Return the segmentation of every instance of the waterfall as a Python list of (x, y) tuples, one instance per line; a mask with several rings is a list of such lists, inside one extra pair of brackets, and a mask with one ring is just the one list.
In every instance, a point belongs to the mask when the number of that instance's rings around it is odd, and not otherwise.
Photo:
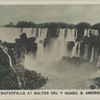
[(51, 38), (51, 48), (49, 48), (49, 51), (47, 47), (44, 51), (43, 43), (44, 45), (44, 39), (46, 38), (47, 34), (47, 29), (39, 29), (38, 35), (37, 40), (36, 38), (38, 48), (37, 49), (37, 59), (42, 60), (46, 59), (45, 60), (45, 61), (48, 60), (49, 62), (61, 59), (64, 55), (65, 57), (65, 50), (66, 52), (65, 48), (66, 50), (65, 43), (65, 38), (64, 40), (65, 30), (67, 29), (59, 29), (59, 37), (56, 39)]
[(88, 37), (90, 37), (89, 32), (90, 34), (91, 29), (88, 29), (87, 34)]
[(68, 27), (67, 33), (67, 37), (66, 35), (65, 40), (66, 42), (71, 41), (75, 41), (76, 36), (75, 35), (75, 31), (77, 30), (73, 29), (69, 29)]
[(80, 41), (77, 46), (78, 46), (77, 53), (76, 53), (78, 58), (79, 56), (80, 58)]
[(94, 47), (92, 47), (91, 58), (90, 57), (90, 62), (93, 62), (94, 58)]
[(87, 59), (88, 53), (88, 47), (89, 46), (85, 45), (84, 56), (84, 57), (82, 58)]
[(7, 51), (0, 45), (0, 47), (3, 51), (8, 57), (9, 61), (9, 64), (11, 68), (17, 76), (17, 79), (19, 86), (20, 89), (22, 86), (19, 78), (16, 71), (13, 67), (11, 58)]
[(85, 29), (84, 32), (84, 37), (88, 35), (88, 29)]
[(31, 36), (34, 37), (36, 37), (36, 28), (32, 28), (31, 32)]
[(32, 28), (23, 28), (23, 33), (27, 33), (26, 34), (28, 38), (31, 37), (32, 37)]
[[(79, 43), (76, 43), (75, 40), (77, 38), (77, 30), (76, 29), (70, 29), (69, 27), (67, 31), (67, 34), (65, 38), (65, 41), (67, 45), (68, 42), (74, 42), (75, 44), (72, 50), (70, 57), (73, 57), (73, 56), (79, 56), (80, 53), (80, 47), (78, 48), (78, 54), (76, 50)], [(67, 57), (69, 53), (67, 53)], [(79, 46), (81, 46), (79, 45)], [(77, 55), (76, 54), (77, 53)]]
[(50, 39), (52, 40), (51, 46), (52, 44), (51, 49), (49, 53), (50, 55), (50, 58), (53, 58), (50, 60), (55, 60), (53, 61), (58, 60), (59, 60), (64, 56), (66, 56), (66, 49), (65, 36), (64, 38), (65, 34), (66, 28), (62, 29), (58, 29), (59, 34), (58, 32), (59, 35), (58, 38), (54, 39)]
[(51, 47), (48, 53), (47, 51), (48, 54), (47, 55), (48, 59), (49, 57), (49, 62), (55, 61), (55, 60), (59, 59), (59, 50), (60, 52), (59, 48), (60, 50), (60, 45), (57, 39), (50, 39), (52, 40), (51, 45)]
[(94, 30), (94, 34), (97, 36), (99, 36), (98, 30)]
[[(47, 28), (39, 28), (38, 31), (39, 29), (37, 39), (44, 41), (45, 37), (46, 39), (47, 33)], [(35, 35), (35, 37), (36, 37), (36, 36)]]
[(37, 46), (37, 60), (40, 62), (44, 60), (45, 59), (45, 55), (44, 52), (45, 54), (44, 49), (44, 40), (46, 37), (47, 33), (47, 29), (43, 28), (44, 29), (39, 28), (38, 37), (36, 38)]
[(71, 57), (72, 59), (72, 57), (76, 57), (77, 55), (77, 47), (79, 43), (77, 42), (75, 42), (75, 44), (72, 50)]
[(63, 57), (64, 55), (65, 57), (65, 43), (64, 39), (65, 31), (67, 29), (60, 29), (59, 36), (57, 40), (57, 44), (54, 45), (58, 45), (58, 48), (55, 48), (55, 53), (58, 52), (57, 54), (59, 59)]
[(37, 43), (37, 60), (41, 62), (43, 59), (44, 61), (44, 50), (43, 43), (39, 41)]
[(23, 32), (23, 28), (20, 28), (20, 34), (24, 33)]
[(71, 41), (75, 41), (76, 38), (77, 40), (77, 30), (75, 29), (71, 29)]
[[(10, 43), (13, 43), (11, 42), (15, 43), (15, 39), (18, 38), (19, 38), (20, 32), (20, 28), (12, 28), (4, 27), (0, 27), (0, 40), (4, 41), (2, 42), (6, 41)], [(9, 37), (9, 38), (8, 39), (8, 37)]]
[(97, 62), (97, 65), (95, 66), (100, 67), (100, 54)]

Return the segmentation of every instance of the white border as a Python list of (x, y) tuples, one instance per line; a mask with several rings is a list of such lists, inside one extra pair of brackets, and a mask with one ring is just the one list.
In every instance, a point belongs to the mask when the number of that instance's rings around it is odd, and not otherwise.
[(0, 0), (0, 5), (34, 5), (32, 4), (39, 5), (70, 5), (68, 4), (75, 5), (95, 5), (93, 4), (98, 5), (100, 4), (100, 0)]
[[(0, 0), (0, 5), (100, 5), (100, 1), (98, 0), (87, 0), (89, 1), (85, 0), (81, 1), (83, 0)], [(63, 97), (59, 95), (60, 96), (41, 96), (35, 97), (37, 96), (33, 97), (35, 96), (14, 96), (8, 95), (10, 96), (4, 95), (6, 96), (0, 96), (0, 100), (100, 100), (100, 96), (99, 95), (93, 96), (89, 95), (91, 96), (79, 96), (81, 95), (77, 96), (63, 96)], [(44, 91), (52, 91), (50, 90), (41, 90)], [(82, 90), (85, 91), (87, 90)], [(22, 91), (24, 91), (23, 89)], [(77, 91), (79, 91), (78, 89)]]

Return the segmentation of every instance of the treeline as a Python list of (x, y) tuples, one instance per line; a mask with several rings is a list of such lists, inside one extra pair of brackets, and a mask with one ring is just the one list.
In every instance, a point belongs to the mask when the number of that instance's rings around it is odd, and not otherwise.
[(2, 26), (7, 27), (11, 27), (24, 28), (34, 28), (38, 27), (43, 28), (53, 28), (51, 27), (56, 28), (63, 28), (70, 27), (74, 27), (74, 25), (73, 24), (69, 24), (61, 22), (56, 23), (58, 22), (45, 23), (36, 24), (36, 23), (29, 21), (30, 22), (26, 21), (20, 21), (16, 24), (15, 24), (12, 22), (8, 23), (10, 24), (4, 25)]
[(37, 27), (37, 24), (34, 23), (30, 21), (29, 22), (25, 21), (20, 21), (16, 24), (15, 24), (12, 22), (8, 23), (10, 24), (4, 25), (3, 26), (8, 27), (12, 27), (23, 28), (27, 28), (25, 27), (30, 28)]
[(12, 22), (8, 23), (10, 24), (4, 25), (2, 26), (7, 27), (11, 27), (24, 28), (34, 28), (38, 27), (43, 28), (69, 28), (67, 27), (72, 28), (76, 28), (80, 29), (89, 28), (96, 29), (100, 30), (100, 23), (99, 23), (92, 25), (89, 23), (85, 22), (81, 22), (77, 24), (70, 24), (62, 22), (57, 22), (43, 23), (37, 24), (33, 22), (29, 21), (20, 21), (16, 24), (15, 24)]

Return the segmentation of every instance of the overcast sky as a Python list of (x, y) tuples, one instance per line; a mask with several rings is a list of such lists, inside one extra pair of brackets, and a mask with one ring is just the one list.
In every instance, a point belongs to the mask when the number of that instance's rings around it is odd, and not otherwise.
[(21, 5), (23, 6), (19, 5), (12, 5), (14, 6), (10, 5), (9, 6), (7, 5), (0, 5), (0, 25), (6, 24), (10, 22), (15, 22), (23, 20), (28, 21), (32, 21), (36, 23), (53, 22), (63, 22), (76, 24), (77, 23), (85, 21), (86, 22), (90, 22), (92, 24), (100, 22), (100, 8), (99, 4), (98, 6), (87, 5), (89, 6), (73, 5), (75, 6), (70, 5), (72, 6), (64, 5)]

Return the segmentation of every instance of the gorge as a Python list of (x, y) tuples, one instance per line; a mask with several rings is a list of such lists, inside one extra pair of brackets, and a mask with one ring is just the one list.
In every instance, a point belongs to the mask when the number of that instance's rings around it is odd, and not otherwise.
[[(31, 28), (8, 27), (0, 27), (0, 34), (1, 44), (5, 49), (11, 57), (12, 61), (12, 65), (13, 65), (15, 70), (19, 72), (20, 70), (24, 70), (24, 67), (31, 70), (36, 70), (34, 71), (39, 72), (48, 78), (47, 85), (45, 79), (40, 79), (44, 81), (42, 85), (42, 81), (37, 80), (37, 82), (41, 83), (41, 87), (43, 85), (45, 85), (41, 88), (46, 89), (52, 89), (61, 88), (59, 89), (66, 88), (85, 89), (90, 88), (87, 83), (90, 78), (99, 71), (100, 63), (100, 49), (99, 45), (100, 41), (100, 24), (92, 25), (85, 23), (78, 23), (80, 24), (64, 27), (66, 26), (60, 26), (58, 27), (52, 23), (51, 26), (45, 27), (47, 26), (39, 27), (41, 26)], [(24, 89), (30, 88), (26, 85), (23, 74), (26, 72), (22, 71), (24, 73), (20, 73), (20, 78), (22, 85)], [(63, 81), (66, 83), (61, 83), (61, 81)], [(57, 82), (58, 84), (57, 88), (56, 86)], [(31, 76), (27, 76), (28, 78)], [(79, 77), (80, 75), (81, 79)], [(33, 89), (36, 87), (32, 86), (34, 87)]]

